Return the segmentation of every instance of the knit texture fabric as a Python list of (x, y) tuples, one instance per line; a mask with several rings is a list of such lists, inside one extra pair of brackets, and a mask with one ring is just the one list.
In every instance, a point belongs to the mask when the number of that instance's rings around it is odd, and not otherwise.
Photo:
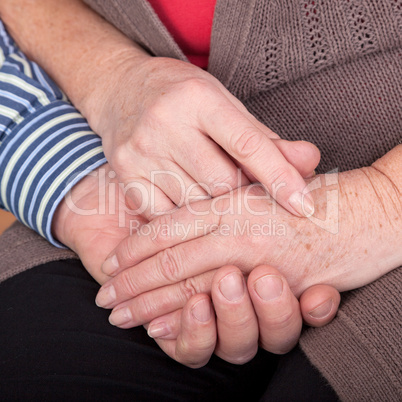
[(12, 226), (3, 233), (0, 238), (0, 283), (5, 280), (26, 270), (48, 262), (75, 258), (79, 258), (76, 254), (70, 250), (56, 248), (47, 241), (32, 230), (16, 221)]
[(401, 337), (402, 331), (401, 298), (402, 269), (397, 269), (388, 274), (384, 279), (374, 282), (357, 291), (342, 293), (342, 304), (337, 316), (330, 325), (318, 329), (309, 328), (304, 332), (300, 342), (301, 346), (313, 364), (317, 366), (343, 401), (402, 401), (402, 358)]

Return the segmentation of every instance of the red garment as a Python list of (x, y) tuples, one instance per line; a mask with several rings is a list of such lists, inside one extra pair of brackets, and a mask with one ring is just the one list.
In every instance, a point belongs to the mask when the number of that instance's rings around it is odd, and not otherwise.
[(207, 69), (213, 18), (216, 0), (148, 0), (162, 22), (171, 34), (184, 53), (188, 58), (190, 62), (202, 68)]

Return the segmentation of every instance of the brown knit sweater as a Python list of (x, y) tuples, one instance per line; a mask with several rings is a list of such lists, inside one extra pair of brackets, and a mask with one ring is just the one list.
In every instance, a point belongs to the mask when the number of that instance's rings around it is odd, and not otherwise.
[[(316, 144), (323, 154), (318, 171), (323, 172), (336, 168), (347, 170), (371, 164), (402, 141), (402, 0), (285, 0), (218, 0), (213, 25), (209, 70), (263, 122), (283, 138), (308, 140)], [(343, 295), (343, 302), (338, 315), (332, 323), (323, 328), (306, 330), (301, 339), (301, 346), (311, 361), (327, 379), (342, 400), (355, 401), (379, 400), (384, 401), (402, 401), (401, 290), (402, 269), (397, 269), (373, 284)], [(154, 55), (170, 57), (186, 60), (184, 55), (160, 21), (146, 0), (86, 0), (87, 3), (123, 32)], [(10, 273), (8, 267), (13, 265), (15, 273), (50, 259), (69, 258), (73, 254), (55, 250), (36, 235), (19, 224), (4, 235), (0, 245), (0, 280)], [(37, 247), (41, 248), (42, 254), (38, 261)], [(20, 260), (16, 265), (15, 250)]]

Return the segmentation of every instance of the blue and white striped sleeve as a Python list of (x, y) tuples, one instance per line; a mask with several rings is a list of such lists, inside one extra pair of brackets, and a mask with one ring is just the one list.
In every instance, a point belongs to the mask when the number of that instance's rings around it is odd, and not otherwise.
[(101, 139), (90, 128), (87, 122), (68, 101), (63, 93), (37, 64), (30, 61), (17, 47), (0, 20), (0, 207), (10, 211), (23, 223), (36, 231), (58, 247), (63, 246), (52, 237), (51, 224), (54, 212), (66, 193), (81, 179), (90, 172), (106, 162), (101, 145)]

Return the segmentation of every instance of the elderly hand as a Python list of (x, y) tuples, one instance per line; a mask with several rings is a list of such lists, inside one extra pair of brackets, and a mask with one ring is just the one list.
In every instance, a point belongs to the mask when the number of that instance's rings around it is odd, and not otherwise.
[[(248, 291), (245, 285), (243, 277), (237, 267), (222, 267), (213, 280), (212, 298), (217, 317), (214, 314), (209, 296), (205, 294), (199, 294), (192, 297), (183, 310), (155, 319), (148, 328), (148, 333), (153, 336), (164, 351), (179, 362), (194, 367), (198, 367), (206, 363), (214, 351), (223, 359), (235, 363), (243, 363), (252, 358), (257, 349), (258, 341), (266, 349), (275, 353), (283, 353), (290, 349), (299, 339), (301, 324), (301, 314), (309, 324), (317, 326), (329, 322), (336, 312), (339, 301), (339, 296), (335, 289), (327, 286), (320, 286), (310, 289), (303, 294), (301, 301), (301, 313), (298, 302), (291, 292), (285, 279), (272, 267), (260, 267), (253, 270), (248, 279)], [(53, 225), (53, 232), (58, 239), (76, 252), (91, 275), (100, 283), (104, 283), (111, 278), (100, 271), (101, 263), (112, 249), (130, 234), (130, 222), (139, 228), (147, 222), (143, 218), (130, 214), (126, 208), (124, 195), (110, 167), (107, 163), (76, 184), (57, 209)], [(257, 282), (259, 278), (270, 278), (282, 282), (282, 289), (272, 284), (263, 284), (263, 294)], [(243, 293), (239, 294), (236, 285), (236, 279), (241, 282)], [(267, 292), (271, 294), (271, 300), (267, 300)], [(237, 275), (233, 281), (231, 274)], [(259, 291), (263, 298), (258, 297)]]
[(213, 353), (227, 361), (236, 364), (243, 364), (252, 359), (257, 352), (259, 346), (272, 353), (281, 354), (288, 352), (295, 346), (299, 339), (302, 326), (302, 319), (311, 326), (321, 326), (330, 322), (335, 316), (340, 300), (339, 294), (334, 288), (324, 285), (318, 285), (308, 289), (303, 293), (300, 304), (291, 291), (284, 277), (274, 268), (267, 266), (261, 266), (254, 269), (249, 276), (246, 284), (241, 271), (232, 265), (218, 269), (212, 281), (211, 299), (207, 294), (197, 294), (188, 301), (183, 309), (156, 319), (147, 325), (148, 333), (169, 356), (181, 363), (194, 368), (205, 365)]
[(116, 276), (102, 287), (97, 297), (97, 304), (106, 308), (114, 308), (110, 318), (111, 322), (123, 328), (146, 323), (159, 316), (181, 308), (194, 293), (209, 293), (215, 268), (228, 264), (235, 264), (247, 275), (257, 265), (268, 263), (278, 268), (286, 278), (293, 292), (297, 295), (313, 284), (326, 283), (334, 286), (341, 291), (356, 288), (374, 280), (402, 263), (401, 243), (402, 239), (400, 195), (396, 188), (387, 175), (380, 171), (379, 166), (392, 166), (384, 156), (382, 165), (379, 161), (375, 167), (360, 169), (335, 175), (318, 176), (311, 184), (320, 187), (314, 191), (317, 205), (315, 216), (308, 219), (295, 217), (265, 197), (261, 189), (246, 187), (225, 196), (184, 207), (172, 214), (160, 217), (123, 241), (104, 264), (103, 271)]
[[(222, 267), (213, 280), (212, 298), (216, 313), (216, 318), (208, 295), (202, 294), (194, 295), (188, 302), (183, 310), (155, 319), (148, 327), (148, 331), (167, 354), (176, 360), (191, 367), (199, 367), (205, 364), (214, 352), (223, 359), (237, 364), (244, 363), (253, 357), (260, 341), (261, 346), (274, 353), (284, 353), (294, 346), (300, 335), (302, 316), (298, 302), (291, 292), (284, 278), (272, 267), (258, 267), (249, 275), (247, 292), (242, 273), (235, 267)], [(99, 283), (103, 283), (110, 278), (100, 271), (100, 265), (110, 251), (130, 233), (128, 222), (135, 223), (139, 227), (147, 222), (142, 218), (134, 215), (128, 215), (122, 190), (118, 184), (110, 167), (107, 163), (79, 182), (60, 205), (56, 213), (53, 226), (55, 236), (79, 255), (85, 267)], [(332, 287), (322, 286), (306, 291), (301, 307), (306, 321), (313, 325), (328, 323), (336, 313), (340, 295)], [(264, 284), (262, 293), (257, 282), (261, 277), (279, 280), (282, 285), (281, 290), (273, 283), (270, 290), (269, 284)], [(241, 293), (235, 284), (240, 281)], [(271, 291), (271, 300), (266, 296)], [(263, 298), (257, 295), (259, 291)], [(323, 306), (325, 311), (322, 318)]]
[(102, 263), (111, 250), (130, 234), (130, 224), (139, 226), (148, 222), (143, 218), (130, 212), (127, 207), (124, 193), (109, 165), (104, 164), (76, 184), (71, 191), (65, 197), (56, 210), (52, 224), (52, 231), (55, 237), (61, 242), (77, 253), (88, 272), (101, 284), (111, 278), (99, 270)]

